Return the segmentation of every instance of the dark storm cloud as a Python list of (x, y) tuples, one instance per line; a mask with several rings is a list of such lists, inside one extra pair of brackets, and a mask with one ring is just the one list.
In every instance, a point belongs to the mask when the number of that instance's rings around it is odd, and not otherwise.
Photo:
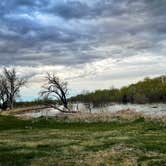
[(38, 65), (52, 65), (57, 64), (73, 66), (72, 65), (88, 63), (102, 59), (111, 57), (115, 59), (119, 59), (145, 52), (158, 52), (160, 55), (160, 48), (165, 47), (161, 44), (166, 40), (166, 0), (142, 0), (138, 1), (132, 0), (94, 0), (90, 1), (86, 0), (56, 0), (10, 0), (12, 1), (0, 0), (0, 65), (29, 65), (33, 66)]
[(70, 1), (60, 1), (53, 3), (51, 4), (53, 5), (47, 5), (47, 7), (43, 9), (42, 7), (42, 9), (43, 11), (57, 15), (66, 19), (79, 19), (83, 18), (86, 19), (90, 19), (100, 17), (119, 16), (125, 14), (127, 11), (128, 13), (128, 4), (129, 6), (128, 0), (117, 0), (119, 1), (111, 0), (103, 0), (101, 1), (97, 0), (89, 1), (85, 0), (77, 1), (72, 1), (68, 0)]

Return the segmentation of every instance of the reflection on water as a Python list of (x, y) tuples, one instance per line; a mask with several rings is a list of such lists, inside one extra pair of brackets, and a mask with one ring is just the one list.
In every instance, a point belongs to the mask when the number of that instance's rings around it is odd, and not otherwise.
[[(145, 114), (152, 115), (166, 115), (166, 104), (124, 104), (111, 104), (104, 107), (99, 107), (95, 108), (94, 109), (92, 105), (82, 104), (84, 103), (80, 103), (78, 104), (73, 104), (72, 106), (72, 110), (75, 111), (79, 110), (79, 111), (83, 112), (87, 112), (91, 111), (92, 113), (101, 112), (116, 112), (122, 110), (130, 109), (135, 111), (137, 112), (141, 112)], [(35, 118), (43, 116), (47, 117), (48, 116), (55, 116), (60, 113), (58, 110), (52, 109), (48, 109), (32, 112), (28, 112), (21, 115), (31, 117), (35, 117)]]

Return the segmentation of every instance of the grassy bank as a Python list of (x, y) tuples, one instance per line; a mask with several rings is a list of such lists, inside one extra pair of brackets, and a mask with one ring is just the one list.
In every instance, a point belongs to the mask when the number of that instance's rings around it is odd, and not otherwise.
[(166, 124), (164, 121), (154, 120), (146, 120), (141, 117), (137, 117), (132, 120), (127, 120), (118, 116), (113, 118), (112, 121), (95, 121), (92, 119), (87, 121), (79, 121), (74, 118), (72, 119), (65, 116), (61, 117), (45, 119), (46, 118), (32, 119), (26, 120), (20, 119), (10, 116), (0, 116), (0, 165), (5, 166), (12, 165), (10, 166), (29, 165), (72, 165), (95, 165), (93, 166), (102, 165), (155, 165), (159, 165), (163, 166), (166, 165)]

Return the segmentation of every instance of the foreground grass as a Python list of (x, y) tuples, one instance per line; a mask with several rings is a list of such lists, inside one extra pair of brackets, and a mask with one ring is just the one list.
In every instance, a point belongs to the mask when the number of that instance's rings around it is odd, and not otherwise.
[(76, 121), (68, 122), (67, 118), (53, 118), (47, 119), (43, 118), (27, 120), (23, 120), (8, 116), (0, 116), (0, 166), (39, 165), (43, 166), (48, 165), (60, 165), (64, 166), (82, 165), (92, 166), (103, 165), (120, 165), (124, 166), (129, 165), (140, 165), (162, 166), (166, 165), (166, 126), (164, 122), (158, 121), (144, 120), (146, 119), (140, 117), (130, 121), (119, 118), (109, 122), (80, 122)]

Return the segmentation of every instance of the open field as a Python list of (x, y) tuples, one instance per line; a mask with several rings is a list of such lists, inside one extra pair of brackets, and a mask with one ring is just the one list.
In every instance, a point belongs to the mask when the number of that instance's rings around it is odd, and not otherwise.
[(51, 118), (25, 119), (20, 119), (10, 116), (0, 116), (0, 166), (39, 165), (43, 166), (48, 165), (59, 165), (63, 166), (84, 165), (90, 166), (107, 165), (120, 165), (124, 166), (131, 165), (135, 166), (140, 165), (162, 166), (166, 165), (166, 124), (165, 120), (153, 120), (139, 116), (124, 116), (120, 115), (112, 116), (111, 120), (103, 120), (93, 115), (81, 118), (76, 115), (73, 118), (69, 116), (63, 116)]

